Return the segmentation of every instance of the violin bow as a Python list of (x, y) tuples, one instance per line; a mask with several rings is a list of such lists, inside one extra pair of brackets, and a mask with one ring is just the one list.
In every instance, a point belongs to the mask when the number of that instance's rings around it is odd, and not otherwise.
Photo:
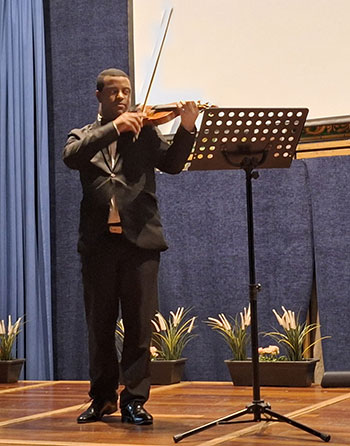
[(145, 110), (148, 99), (154, 79), (159, 62), (161, 54), (164, 44), (168, 30), (173, 11), (173, 8), (171, 8), (169, 14), (167, 21), (165, 30), (162, 39), (159, 51), (156, 60), (153, 70), (149, 85), (147, 90), (144, 102), (142, 106), (141, 111), (144, 112)]

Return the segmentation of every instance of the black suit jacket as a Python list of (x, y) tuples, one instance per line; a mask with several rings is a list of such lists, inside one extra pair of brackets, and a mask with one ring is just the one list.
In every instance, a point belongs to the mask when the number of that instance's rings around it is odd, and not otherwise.
[[(171, 145), (166, 142), (157, 128), (150, 126), (144, 126), (136, 142), (131, 133), (122, 133), (119, 137), (111, 121), (103, 126), (98, 120), (80, 129), (74, 129), (69, 133), (63, 154), (64, 163), (70, 168), (79, 170), (83, 193), (80, 210), (80, 221), (78, 250), (82, 253), (88, 253), (97, 248), (108, 230), (107, 224), (111, 197), (115, 196), (121, 220), (124, 235), (133, 243), (142, 248), (161, 250), (168, 249), (163, 234), (156, 196), (155, 168), (167, 173), (174, 174), (179, 173), (183, 168), (191, 151), (195, 136), (180, 126)], [(117, 154), (116, 163), (113, 169), (108, 149), (108, 145), (117, 140)]]

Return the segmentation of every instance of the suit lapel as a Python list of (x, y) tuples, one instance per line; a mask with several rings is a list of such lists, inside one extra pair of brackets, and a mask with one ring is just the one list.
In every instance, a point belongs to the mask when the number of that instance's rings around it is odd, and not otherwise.
[(108, 173), (112, 173), (111, 166), (109, 163), (109, 157), (108, 150), (109, 149), (105, 148), (97, 152), (93, 158), (91, 158), (90, 162), (104, 171)]

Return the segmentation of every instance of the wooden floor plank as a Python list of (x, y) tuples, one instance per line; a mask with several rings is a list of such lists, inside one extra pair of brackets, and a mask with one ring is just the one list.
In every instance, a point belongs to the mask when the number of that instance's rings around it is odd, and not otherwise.
[[(146, 406), (154, 417), (154, 424), (150, 426), (135, 426), (121, 423), (120, 412), (104, 417), (102, 422), (81, 425), (76, 423), (76, 418), (86, 406), (89, 383), (76, 381), (57, 381), (53, 382), (21, 382), (14, 385), (0, 385), (0, 445), (33, 446), (103, 446), (111, 445), (126, 446), (165, 446), (174, 445), (173, 436), (243, 409), (252, 401), (252, 387), (234, 387), (230, 382), (184, 382), (169, 386), (152, 387), (150, 400)], [(350, 429), (348, 421), (350, 410), (350, 389), (322, 389), (319, 385), (308, 388), (261, 388), (261, 396), (263, 400), (270, 403), (273, 410), (332, 436), (331, 444), (335, 446), (350, 444)], [(185, 446), (232, 446), (237, 445), (262, 446), (286, 446), (314, 444), (322, 444), (323, 441), (312, 435), (285, 423), (252, 422), (252, 416), (248, 415), (249, 424), (230, 424), (216, 426), (182, 440), (179, 444)]]

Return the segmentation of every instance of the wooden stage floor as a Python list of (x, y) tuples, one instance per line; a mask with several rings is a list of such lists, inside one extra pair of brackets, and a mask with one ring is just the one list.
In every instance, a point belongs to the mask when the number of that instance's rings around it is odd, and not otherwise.
[[(151, 397), (146, 407), (154, 415), (154, 424), (150, 426), (136, 426), (121, 423), (119, 413), (104, 417), (103, 421), (85, 425), (77, 425), (76, 418), (86, 406), (88, 382), (76, 381), (22, 381), (14, 384), (0, 384), (0, 445), (35, 446), (72, 446), (143, 445), (166, 446), (174, 444), (173, 435), (182, 433), (245, 408), (253, 399), (251, 387), (234, 387), (230, 382), (184, 382), (168, 386), (156, 386), (152, 388)], [(281, 388), (261, 387), (261, 399), (270, 403), (273, 411), (293, 419), (318, 431), (331, 435), (330, 444), (339, 446), (350, 445), (350, 389), (324, 389), (316, 385), (309, 388)], [(288, 446), (325, 444), (319, 438), (283, 422), (270, 423), (263, 421), (257, 422), (219, 425), (183, 439), (179, 444), (185, 446), (229, 446), (233, 445), (254, 446)], [(252, 415), (248, 415), (241, 419), (252, 420)]]

